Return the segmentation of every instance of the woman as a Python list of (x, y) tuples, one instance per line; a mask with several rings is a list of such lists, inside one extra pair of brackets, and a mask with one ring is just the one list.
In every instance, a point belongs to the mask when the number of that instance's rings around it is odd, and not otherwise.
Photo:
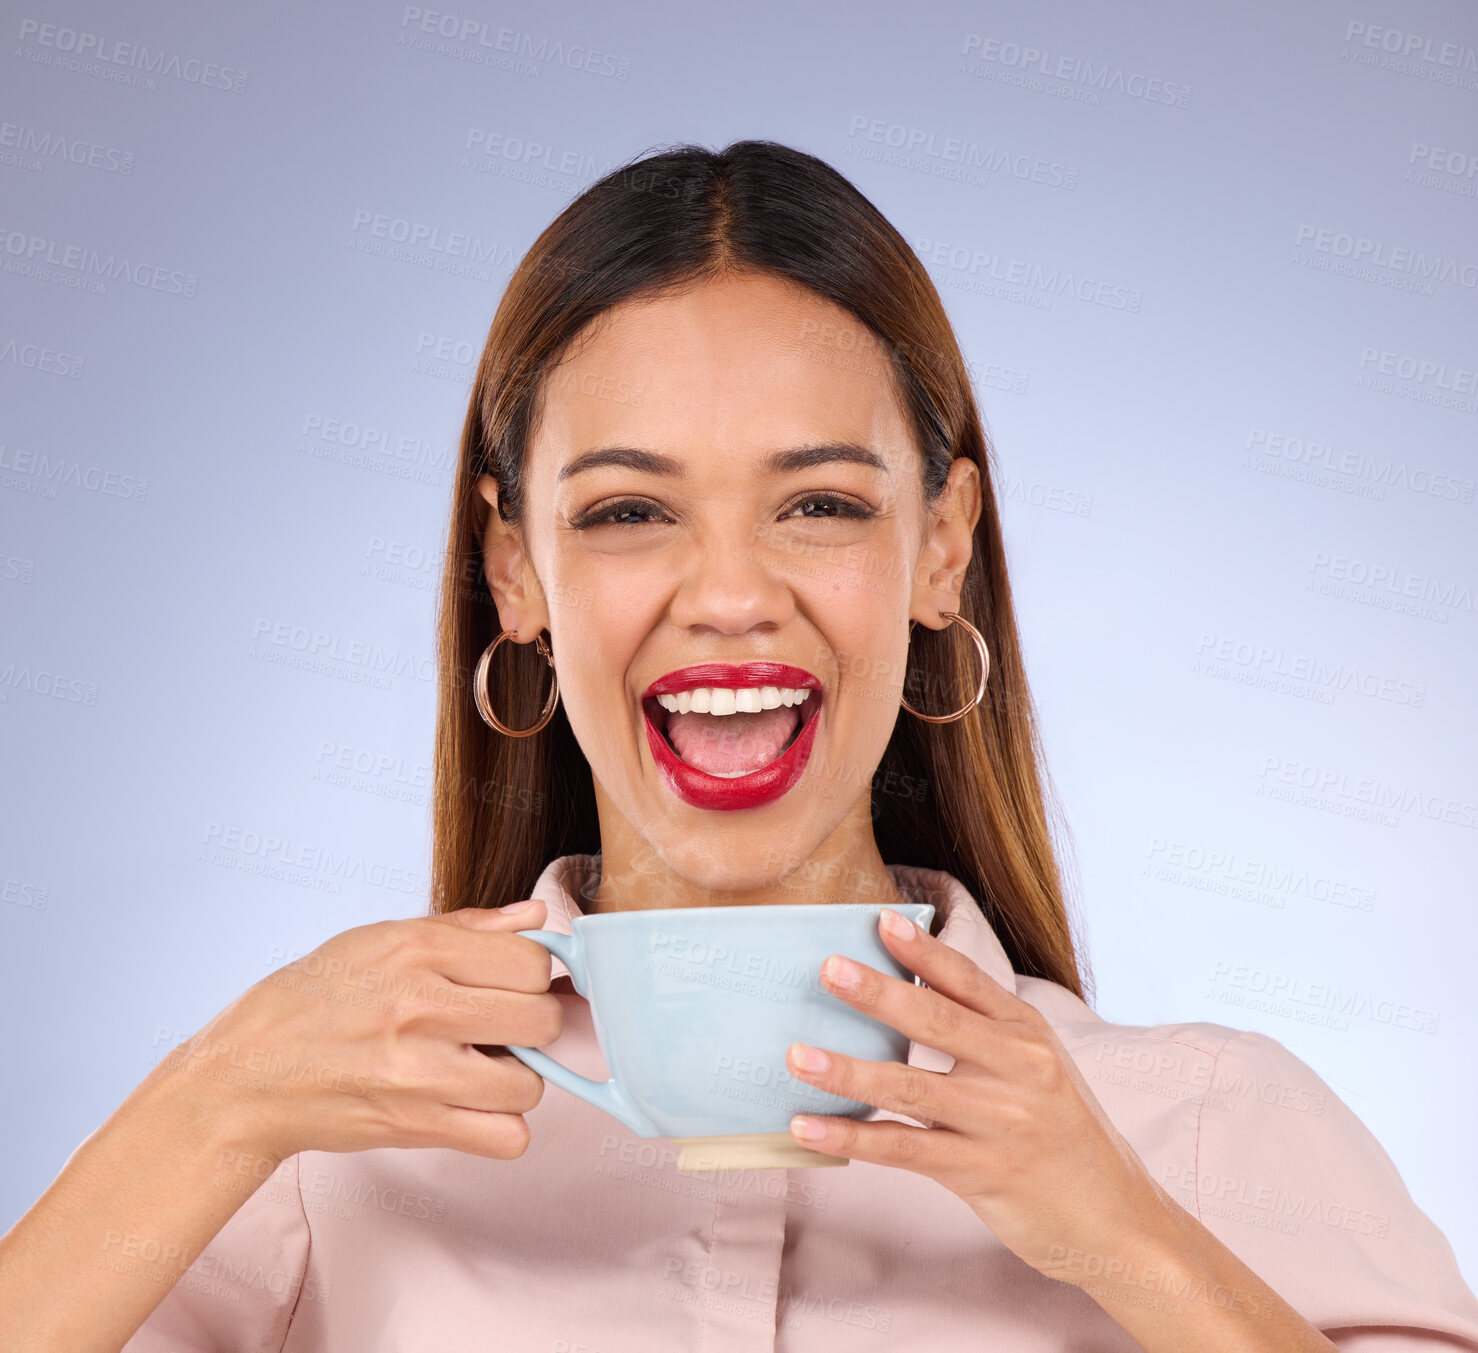
[[(514, 276), (491, 328), (464, 430), (443, 589), (432, 915), (349, 930), (245, 993), (139, 1086), (0, 1245), (0, 1297), (15, 1348), (79, 1350), (655, 1349), (1374, 1350), (1478, 1349), (1478, 1303), (1377, 1141), (1311, 1069), (1273, 1040), (1207, 1023), (1115, 1027), (1089, 1009), (1054, 858), (985, 438), (962, 360), (934, 287), (898, 232), (828, 165), (774, 143), (744, 141), (718, 153), (687, 147), (641, 160), (594, 184), (539, 237)], [(907, 1064), (856, 1061), (793, 1045), (794, 1075), (878, 1107), (864, 1119), (796, 1119), (795, 1139), (849, 1167), (680, 1174), (670, 1142), (635, 1138), (611, 1118), (542, 1082), (505, 1048), (541, 1045), (580, 1073), (604, 1077), (588, 1011), (562, 964), (516, 932), (625, 908), (857, 901), (933, 901), (934, 933), (880, 926), (881, 940), (922, 985), (866, 968), (824, 972), (828, 990), (910, 1037)], [(687, 701), (652, 694), (664, 676)]]

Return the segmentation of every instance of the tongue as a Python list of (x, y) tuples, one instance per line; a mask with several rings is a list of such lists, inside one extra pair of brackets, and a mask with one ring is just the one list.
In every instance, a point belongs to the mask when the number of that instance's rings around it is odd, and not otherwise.
[(705, 772), (730, 775), (755, 771), (776, 759), (800, 721), (800, 711), (795, 707), (780, 706), (773, 709), (724, 715), (713, 715), (693, 712), (668, 714), (666, 731), (680, 758), (686, 763)]

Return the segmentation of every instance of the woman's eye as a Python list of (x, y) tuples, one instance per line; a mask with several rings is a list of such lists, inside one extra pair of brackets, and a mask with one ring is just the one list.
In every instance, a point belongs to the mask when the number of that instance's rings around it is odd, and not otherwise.
[[(653, 504), (640, 500), (621, 500), (595, 508), (579, 516), (572, 524), (577, 531), (593, 526), (605, 524), (628, 525), (652, 521), (660, 517), (660, 510)], [(635, 516), (635, 521), (623, 520)]]
[[(571, 524), (576, 531), (603, 525), (628, 526), (646, 524), (665, 519), (659, 506), (645, 500), (627, 499), (604, 504), (579, 515)], [(781, 515), (788, 517), (798, 512), (806, 519), (867, 519), (875, 514), (867, 504), (833, 493), (817, 493), (799, 499)], [(818, 505), (822, 510), (816, 513), (804, 510)]]
[(834, 494), (825, 493), (809, 495), (797, 502), (792, 510), (804, 508), (811, 505), (818, 504), (830, 509), (822, 513), (802, 514), (812, 519), (819, 517), (823, 519), (836, 517), (855, 519), (865, 519), (875, 515), (870, 507), (855, 500)]

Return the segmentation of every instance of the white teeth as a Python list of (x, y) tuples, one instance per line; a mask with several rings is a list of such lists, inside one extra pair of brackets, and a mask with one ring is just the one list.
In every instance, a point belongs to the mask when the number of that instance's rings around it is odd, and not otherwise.
[(668, 711), (682, 713), (694, 712), (726, 715), (741, 712), (755, 712), (782, 706), (791, 707), (803, 703), (811, 693), (810, 688), (789, 688), (767, 686), (748, 688), (699, 687), (675, 694), (662, 694), (657, 697), (659, 704)]

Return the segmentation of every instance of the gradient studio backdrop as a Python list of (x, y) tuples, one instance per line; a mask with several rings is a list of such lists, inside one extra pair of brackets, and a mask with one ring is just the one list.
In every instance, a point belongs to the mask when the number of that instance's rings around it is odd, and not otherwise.
[[(1474, 713), (1478, 258), (1478, 11), (1459, 3), (1143, 4), (762, 4), (743, 13), (668, 5), (248, 6), (47, 4), (7, 3), (0, 97), (0, 861), (4, 1114), (0, 1226), (18, 1217), (155, 1060), (265, 973), (348, 926), (424, 910), (434, 692), (432, 605), (454, 453), (475, 361), (511, 266), (566, 201), (611, 166), (666, 143), (771, 137), (822, 156), (850, 177), (919, 249), (957, 326), (999, 456), (1012, 573), (1050, 764), (1073, 830), (1100, 1012), (1127, 1024), (1208, 1020), (1271, 1034), (1311, 1064), (1377, 1134), (1478, 1285), (1473, 872), (1478, 826)], [(349, 862), (295, 870), (285, 856)]]

